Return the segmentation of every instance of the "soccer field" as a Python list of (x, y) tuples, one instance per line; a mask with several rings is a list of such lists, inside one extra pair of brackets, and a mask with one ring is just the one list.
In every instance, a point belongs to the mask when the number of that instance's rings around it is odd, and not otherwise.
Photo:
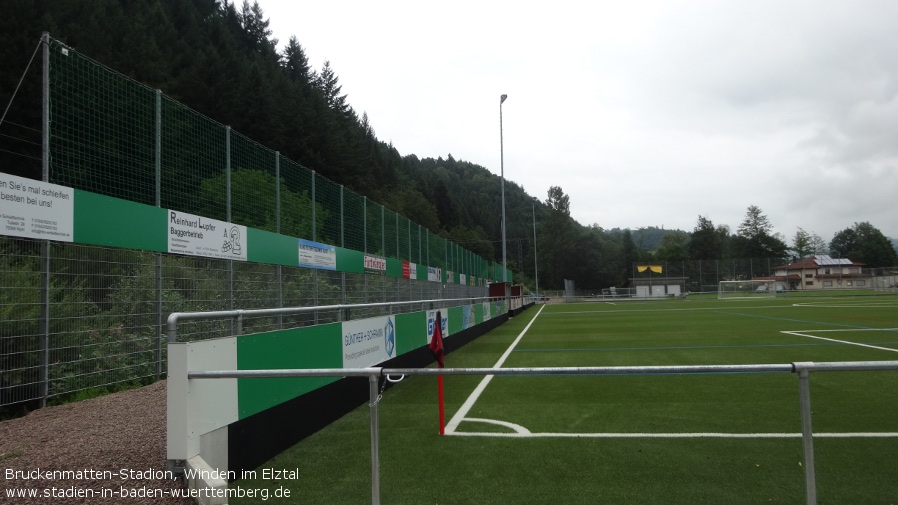
[[(439, 436), (436, 377), (411, 376), (386, 391), (379, 403), (381, 500), (389, 504), (702, 503), (805, 503), (805, 489), (798, 378), (794, 373), (710, 373), (691, 374), (604, 376), (445, 376), (447, 435)], [(536, 306), (446, 357), (446, 368), (777, 364), (809, 361), (898, 361), (898, 298), (891, 296), (746, 300), (676, 300)], [(898, 371), (876, 372), (815, 372), (810, 377), (818, 503), (898, 503)], [(292, 497), (269, 499), (274, 503), (371, 503), (369, 409), (365, 405), (271, 460), (265, 468), (299, 468), (299, 479), (283, 482), (243, 480), (231, 485), (250, 488), (288, 486)]]

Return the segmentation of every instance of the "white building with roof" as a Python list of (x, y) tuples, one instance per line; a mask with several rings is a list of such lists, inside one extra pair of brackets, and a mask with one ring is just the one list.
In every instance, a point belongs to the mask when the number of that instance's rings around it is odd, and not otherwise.
[(787, 264), (776, 266), (773, 277), (759, 277), (754, 280), (774, 280), (780, 285), (789, 290), (859, 289), (871, 287), (871, 274), (864, 272), (862, 263), (856, 263), (846, 258), (833, 258), (828, 255), (819, 255), (797, 260)]

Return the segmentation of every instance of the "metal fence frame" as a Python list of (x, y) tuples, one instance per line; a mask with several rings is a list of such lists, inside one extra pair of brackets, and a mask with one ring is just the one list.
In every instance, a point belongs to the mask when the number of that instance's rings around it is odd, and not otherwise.
[(375, 367), (346, 369), (307, 369), (187, 371), (188, 380), (235, 378), (345, 377), (369, 377), (370, 436), (371, 440), (371, 489), (373, 505), (380, 505), (379, 420), (378, 408), (380, 380), (396, 376), (429, 375), (581, 375), (653, 375), (676, 374), (739, 373), (794, 373), (798, 375), (804, 459), (806, 499), (807, 505), (817, 505), (817, 496), (809, 378), (812, 372), (857, 371), (898, 371), (898, 361), (860, 361), (856, 362), (797, 362), (782, 364), (670, 366), (573, 367), (521, 368), (390, 368)]
[[(166, 374), (165, 323), (170, 313), (192, 311), (242, 311), (246, 331), (259, 332), (382, 315), (402, 305), (412, 306), (427, 301), (445, 304), (457, 299), (483, 297), (489, 290), (485, 287), (398, 278), (368, 273), (321, 271), (304, 268), (193, 257), (81, 244), (55, 243), (15, 237), (0, 237), (0, 327), (0, 406), (39, 401), (43, 407), (50, 399), (88, 389), (161, 379)], [(238, 321), (196, 321), (183, 325), (181, 339), (196, 340), (233, 335)], [(272, 315), (254, 311), (265, 307), (318, 307)], [(320, 306), (336, 306), (343, 310), (323, 311)]]
[[(481, 257), (378, 204), (166, 96), (95, 61), (45, 34), (41, 36), (42, 64), (41, 172), (32, 179), (161, 208), (186, 212), (386, 258), (393, 258), (468, 276), (483, 285), (490, 278), (501, 278), (500, 264)], [(0, 235), (0, 354), (0, 408), (32, 401), (45, 407), (49, 399), (89, 389), (160, 378), (165, 374), (164, 321), (170, 312), (250, 309), (302, 305), (349, 304), (479, 296), (486, 295), (488, 287), (389, 277), (379, 273), (336, 272), (288, 266), (180, 256), (173, 254)], [(266, 180), (264, 200), (232, 179), (250, 171)], [(199, 324), (193, 338), (211, 338), (232, 328)], [(222, 183), (212, 198), (202, 197), (201, 182)], [(288, 324), (278, 315), (272, 329)], [(267, 222), (241, 222), (268, 215)], [(128, 291), (112, 292), (124, 285)], [(191, 181), (180, 180), (186, 172)]]

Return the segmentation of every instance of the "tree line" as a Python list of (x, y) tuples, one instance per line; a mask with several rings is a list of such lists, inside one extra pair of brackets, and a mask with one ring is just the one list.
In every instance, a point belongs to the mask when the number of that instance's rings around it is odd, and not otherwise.
[[(18, 85), (43, 31), (93, 59), (168, 96), (401, 215), (487, 259), (502, 261), (500, 178), (482, 166), (447, 155), (434, 158), (401, 153), (391, 144), (378, 139), (367, 113), (355, 111), (342, 89), (335, 64), (325, 60), (316, 71), (295, 35), (279, 48), (260, 4), (245, 0), (239, 5), (229, 0), (100, 0), (61, 2), (53, 0), (6, 0), (0, 3), (0, 62), (6, 70), (0, 76), (0, 95), (5, 103), (17, 93), (0, 128), (0, 161), (6, 173), (40, 179), (40, 65), (33, 65)], [(565, 278), (576, 280), (578, 286), (597, 288), (624, 285), (634, 261), (745, 258), (787, 258), (827, 252), (874, 266), (898, 266), (895, 249), (876, 227), (865, 221), (836, 234), (830, 242), (799, 228), (791, 244), (775, 233), (763, 211), (751, 205), (736, 232), (701, 215), (691, 232), (645, 228), (635, 230), (605, 229), (598, 224), (582, 225), (571, 218), (569, 198), (560, 187), (550, 187), (544, 200), (527, 194), (521, 186), (506, 180), (506, 257), (516, 279), (533, 288), (538, 274), (540, 289), (559, 289)]]
[(780, 233), (772, 233), (773, 226), (768, 218), (759, 207), (751, 205), (734, 235), (726, 225), (715, 226), (711, 220), (704, 216), (700, 216), (691, 234), (669, 234), (664, 236), (653, 256), (667, 260), (702, 260), (736, 258), (770, 258), (793, 259), (825, 254), (841, 258), (847, 258), (870, 267), (889, 267), (898, 265), (898, 255), (893, 244), (883, 233), (868, 222), (861, 222), (836, 233), (830, 242), (826, 242), (821, 236), (798, 227), (789, 244)]
[(633, 231), (625, 229), (603, 230), (597, 223), (587, 227), (580, 226), (570, 218), (569, 199), (560, 187), (552, 187), (548, 192), (546, 216), (540, 224), (538, 247), (539, 254), (548, 254), (550, 258), (539, 265), (540, 281), (546, 280), (545, 286), (560, 286), (564, 279), (574, 279), (578, 286), (593, 288), (625, 285), (634, 263), (743, 259), (768, 259), (786, 262), (806, 257), (825, 254), (840, 258), (847, 258), (871, 268), (898, 267), (898, 253), (893, 242), (869, 222), (860, 222), (838, 232), (827, 242), (817, 234), (799, 227), (789, 243), (785, 237), (773, 231), (773, 224), (759, 207), (750, 204), (743, 220), (734, 233), (728, 225), (715, 225), (708, 217), (699, 215), (693, 231), (663, 230), (651, 227)]

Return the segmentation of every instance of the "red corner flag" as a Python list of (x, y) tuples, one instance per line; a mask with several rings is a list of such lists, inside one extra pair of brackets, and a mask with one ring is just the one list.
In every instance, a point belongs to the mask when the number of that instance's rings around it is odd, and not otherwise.
[(438, 310), (435, 318), (435, 322), (432, 339), (429, 345), (431, 351), (437, 361), (439, 369), (444, 367), (444, 351), (442, 338), (441, 321), (441, 314)]
[[(444, 350), (442, 338), (442, 324), (440, 311), (436, 311), (435, 322), (433, 334), (429, 347), (438, 363), (438, 368), (444, 368)], [(438, 377), (438, 392), (439, 414), (439, 432), (441, 436), (445, 434), (445, 419), (444, 406), (443, 383), (443, 377), (441, 373)]]

